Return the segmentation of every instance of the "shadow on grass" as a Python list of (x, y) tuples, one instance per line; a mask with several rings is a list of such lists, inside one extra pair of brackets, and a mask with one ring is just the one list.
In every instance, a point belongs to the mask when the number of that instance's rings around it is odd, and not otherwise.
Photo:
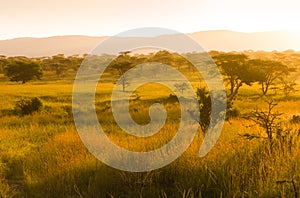
[(120, 171), (109, 167), (99, 162), (90, 163), (93, 165), (86, 165), (83, 161), (79, 169), (75, 167), (70, 170), (57, 174), (52, 177), (40, 178), (35, 181), (24, 181), (24, 188), (22, 196), (27, 197), (175, 197), (207, 197), (211, 198), (228, 197), (280, 197), (284, 195), (288, 197), (293, 197), (295, 193), (292, 186), (286, 183), (282, 189), (277, 183), (277, 179), (286, 179), (297, 173), (296, 160), (290, 156), (276, 157), (269, 153), (266, 145), (260, 145), (256, 147), (248, 148), (224, 155), (220, 153), (219, 156), (212, 158), (208, 157), (203, 159), (187, 155), (181, 157), (166, 167), (151, 172), (141, 173), (133, 173)]

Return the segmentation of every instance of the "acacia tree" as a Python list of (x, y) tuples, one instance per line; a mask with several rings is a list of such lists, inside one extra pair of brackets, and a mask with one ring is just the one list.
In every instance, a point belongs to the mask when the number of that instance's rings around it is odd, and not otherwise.
[(248, 63), (248, 57), (244, 54), (227, 54), (223, 53), (225, 54), (220, 54), (213, 57), (214, 60), (217, 65), (220, 69), (220, 71), (229, 85), (230, 86), (228, 96), (228, 100), (230, 101), (234, 100), (236, 96), (238, 93), (240, 87), (244, 84), (250, 85), (254, 82), (256, 81), (256, 74), (252, 67)]
[(130, 51), (125, 51), (127, 52), (121, 52), (119, 56), (112, 61), (109, 66), (110, 67), (116, 71), (117, 71), (119, 76), (120, 76), (120, 83), (122, 86), (122, 91), (124, 92), (129, 84), (126, 73), (127, 70), (134, 66), (135, 61), (135, 57), (129, 55), (130, 53)]
[(63, 54), (57, 54), (59, 55), (52, 56), (51, 60), (50, 61), (50, 65), (55, 72), (58, 78), (60, 78), (63, 72), (67, 70), (68, 69), (67, 65), (68, 66), (70, 61), (66, 58), (65, 57)]
[(8, 64), (5, 68), (5, 75), (8, 76), (11, 81), (15, 81), (17, 82), (21, 81), (23, 84), (33, 79), (34, 78), (40, 79), (42, 75), (42, 73), (41, 66), (36, 62), (30, 62), (16, 61)]
[(176, 91), (180, 91), (182, 95), (184, 91), (188, 88), (188, 84), (184, 82), (182, 83), (175, 83), (174, 86), (176, 90)]
[(266, 95), (270, 87), (274, 84), (276, 80), (282, 79), (284, 76), (288, 76), (291, 72), (296, 71), (292, 68), (290, 68), (282, 63), (278, 61), (269, 60), (253, 59), (248, 62), (248, 63), (256, 72), (256, 79), (261, 86), (262, 94)]

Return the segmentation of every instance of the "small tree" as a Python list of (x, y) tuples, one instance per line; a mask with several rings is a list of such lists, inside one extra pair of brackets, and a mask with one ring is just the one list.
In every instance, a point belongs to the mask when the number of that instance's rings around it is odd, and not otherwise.
[(176, 91), (180, 91), (182, 95), (184, 91), (188, 88), (188, 84), (184, 82), (182, 83), (175, 83), (174, 86)]
[(274, 106), (275, 108), (278, 104), (276, 103), (272, 100), (268, 101), (266, 101), (266, 102), (268, 106), (266, 111), (260, 110), (257, 109), (251, 112), (247, 115), (246, 114), (246, 118), (253, 121), (265, 130), (265, 132), (269, 140), (271, 141), (273, 140), (273, 136), (279, 128), (278, 120), (282, 114), (282, 113), (277, 112), (273, 112)]
[(11, 81), (13, 81), (17, 82), (21, 81), (23, 84), (33, 79), (33, 78), (40, 79), (42, 75), (42, 73), (41, 68), (39, 64), (35, 62), (30, 62), (16, 61), (9, 64), (5, 67), (5, 75), (8, 76)]
[(200, 111), (200, 119), (198, 122), (201, 128), (202, 132), (206, 132), (210, 124), (211, 120), (211, 100), (209, 92), (206, 88), (207, 87), (203, 87), (201, 88), (197, 88), (197, 95), (199, 103)]
[(281, 80), (282, 87), (281, 90), (284, 94), (286, 98), (292, 93), (297, 91), (296, 88), (297, 83), (294, 82), (296, 81), (291, 81), (285, 80), (283, 77)]
[[(214, 125), (218, 123), (223, 116), (221, 114), (226, 113), (226, 115), (225, 119), (227, 120), (238, 115), (238, 113), (237, 109), (233, 108), (232, 101), (226, 101), (226, 108), (227, 106), (226, 112), (219, 112), (218, 111), (212, 112), (212, 106), (213, 104), (216, 109), (218, 109), (223, 108), (225, 99), (223, 99), (219, 96), (218, 96), (216, 92), (210, 93), (205, 86), (200, 88), (197, 88), (197, 93), (196, 91), (198, 101), (199, 103), (200, 119), (195, 119), (199, 124), (201, 128), (201, 130), (205, 133), (210, 125), (214, 126)], [(214, 99), (214, 103), (212, 104), (212, 103), (211, 96), (215, 96)], [(193, 116), (193, 111), (189, 113)], [(211, 95), (211, 94), (215, 94), (216, 95)], [(214, 118), (214, 120), (211, 119)], [(211, 114), (214, 113), (213, 115)]]
[(49, 61), (49, 66), (54, 70), (56, 75), (57, 75), (58, 78), (60, 78), (64, 71), (65, 72), (68, 68), (69, 63), (70, 65), (70, 60), (66, 58), (65, 58), (64, 54), (57, 54), (59, 55), (52, 56), (52, 57)]
[[(229, 107), (226, 111), (231, 110), (232, 106), (231, 107), (230, 103), (225, 101), (225, 99), (218, 95), (218, 92), (209, 92), (206, 87), (200, 87), (202, 88), (197, 88), (197, 92), (196, 92), (199, 105), (200, 118), (195, 117), (195, 115), (194, 111), (189, 111), (190, 115), (198, 122), (203, 133), (206, 133), (210, 125), (215, 126), (222, 118), (223, 120), (223, 116), (226, 112), (227, 115), (227, 112), (223, 111), (212, 111), (212, 107), (219, 110), (223, 109), (224, 105), (225, 105), (224, 102), (226, 102), (226, 106)], [(226, 120), (230, 119), (229, 118), (226, 114)], [(212, 101), (212, 97), (213, 99), (213, 104)]]
[(288, 123), (284, 121), (280, 116), (284, 113), (277, 112), (279, 111), (274, 112), (274, 108), (278, 105), (272, 100), (267, 100), (266, 102), (268, 106), (266, 110), (260, 110), (256, 109), (256, 110), (251, 112), (245, 116), (246, 119), (251, 120), (256, 124), (257, 124), (264, 130), (266, 137), (259, 135), (248, 134), (248, 133), (241, 135), (250, 140), (254, 138), (263, 138), (268, 140), (269, 146), (271, 152), (275, 151), (276, 148), (284, 154), (287, 152), (291, 153), (293, 144), (297, 141), (297, 139), (299, 132), (298, 128), (293, 128), (287, 125)]
[(116, 71), (117, 71), (119, 76), (121, 77), (119, 82), (122, 86), (122, 91), (124, 92), (129, 84), (126, 73), (126, 71), (133, 67), (136, 60), (135, 57), (130, 56), (130, 51), (125, 51), (127, 52), (121, 52), (119, 56), (112, 61), (109, 66), (110, 67)]
[(125, 92), (127, 86), (129, 86), (129, 82), (127, 77), (127, 73), (123, 73), (125, 74), (121, 75), (120, 79), (118, 83), (119, 84), (123, 85), (122, 86), (122, 91)]

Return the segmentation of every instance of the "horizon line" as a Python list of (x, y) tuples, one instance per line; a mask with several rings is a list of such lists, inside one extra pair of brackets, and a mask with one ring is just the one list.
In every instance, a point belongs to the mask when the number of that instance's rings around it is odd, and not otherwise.
[[(57, 37), (80, 37), (92, 37), (96, 38), (105, 37), (111, 37), (115, 35), (92, 35), (74, 34), (65, 34), (63, 35), (54, 35), (36, 36), (24, 36), (8, 38), (0, 38), (0, 41), (4, 41), (20, 39), (43, 39)], [(201, 32), (231, 32), (249, 34), (263, 33), (278, 32), (299, 32), (300, 34), (300, 30), (275, 30), (257, 31), (250, 31), (252, 32), (246, 31), (240, 31), (225, 29), (213, 29), (209, 30), (201, 30), (193, 32), (185, 33), (180, 32), (178, 33), (190, 35), (188, 34), (193, 34)], [(159, 34), (154, 36), (153, 37), (163, 36), (169, 34)], [(133, 37), (136, 37), (147, 38), (147, 36), (141, 36), (137, 35)], [(132, 37), (134, 36), (129, 36)]]

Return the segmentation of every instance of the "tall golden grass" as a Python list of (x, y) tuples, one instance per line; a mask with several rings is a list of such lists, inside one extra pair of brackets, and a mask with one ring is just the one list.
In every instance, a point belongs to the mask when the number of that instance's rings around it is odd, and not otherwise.
[[(89, 153), (81, 141), (77, 133), (70, 112), (64, 107), (71, 106), (72, 85), (60, 83), (44, 84), (28, 84), (0, 83), (0, 96), (0, 197), (7, 197), (294, 197), (300, 194), (300, 154), (299, 139), (293, 143), (289, 152), (286, 145), (270, 150), (268, 140), (261, 138), (249, 140), (239, 136), (246, 133), (253, 134), (263, 133), (263, 130), (251, 122), (240, 117), (234, 118), (225, 123), (220, 139), (208, 155), (202, 158), (198, 158), (198, 151), (204, 136), (200, 128), (193, 142), (185, 153), (171, 164), (160, 169), (144, 173), (133, 173), (116, 170), (102, 163)], [(169, 133), (175, 130), (177, 122), (171, 119), (156, 138), (139, 140), (122, 132), (118, 127), (113, 125), (109, 116), (105, 116), (107, 120), (102, 120), (107, 134), (112, 141), (127, 149), (139, 151), (146, 151), (159, 147), (169, 140), (175, 134)], [(264, 108), (264, 98), (260, 98), (256, 87), (242, 87), (235, 105), (243, 113), (251, 111), (255, 107)], [(40, 97), (45, 107), (41, 112), (25, 116), (14, 115), (12, 111), (15, 101), (25, 97)], [(298, 114), (300, 110), (300, 95), (296, 93), (286, 100), (282, 94), (273, 96), (279, 103), (277, 110), (283, 112), (287, 123), (290, 115)], [(132, 112), (134, 118), (142, 122), (148, 117), (143, 115), (148, 112), (147, 101), (153, 97), (150, 92), (141, 94), (140, 105), (139, 112)], [(102, 86), (103, 93), (97, 96), (97, 107), (98, 113), (110, 113), (102, 111), (109, 96), (108, 92), (113, 85)], [(164, 91), (157, 89), (154, 97), (163, 98), (169, 96)], [(289, 124), (298, 129), (299, 125)], [(170, 103), (170, 110), (174, 109)]]

